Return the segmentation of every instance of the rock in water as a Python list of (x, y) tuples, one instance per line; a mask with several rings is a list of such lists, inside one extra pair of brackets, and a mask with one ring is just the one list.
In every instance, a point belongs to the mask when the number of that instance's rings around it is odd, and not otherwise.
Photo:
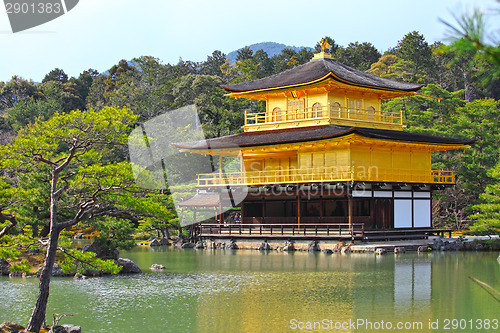
[(54, 325), (56, 326), (52, 326), (51, 331), (51, 332), (56, 333), (67, 333), (67, 331), (63, 326), (59, 325)]
[(262, 243), (258, 249), (259, 250), (264, 251), (268, 251), (272, 250), (271, 246), (266, 242), (268, 241), (266, 241)]
[(0, 325), (0, 332), (11, 332), (24, 331), (25, 327), (20, 325), (16, 323), (10, 322), (5, 322), (1, 324)]
[(418, 250), (419, 253), (424, 252), (429, 252), (429, 247), (427, 246), (420, 246), (419, 245)]
[(225, 248), (228, 249), (239, 249), (239, 248), (234, 240), (231, 240), (226, 246)]
[(166, 268), (166, 267), (160, 264), (154, 264), (149, 268), (152, 270), (165, 270)]
[(62, 325), (66, 330), (67, 333), (81, 333), (81, 327), (79, 326), (67, 324)]
[(334, 252), (341, 252), (341, 249), (347, 245), (343, 242), (338, 242), (334, 247), (332, 250)]
[(81, 327), (79, 326), (64, 324), (65, 325), (60, 325), (52, 326), (51, 331), (51, 332), (56, 333), (81, 333)]
[(132, 260), (124, 258), (120, 258), (114, 262), (116, 264), (123, 267), (121, 271), (120, 270), (120, 274), (132, 274), (143, 273), (140, 269)]
[(198, 241), (195, 246), (194, 248), (197, 249), (204, 249), (205, 247), (205, 243), (202, 241)]
[(308, 246), (308, 251), (311, 252), (317, 251), (321, 251), (321, 250), (319, 246), (317, 241), (311, 241)]
[(333, 254), (333, 250), (329, 249), (325, 249), (324, 251), (323, 249), (324, 254), (328, 255)]
[(160, 247), (161, 246), (169, 246), (170, 244), (169, 240), (166, 238), (161, 238), (158, 243)]
[[(52, 276), (54, 277), (58, 277), (67, 276), (71, 274), (69, 274), (63, 273), (62, 267), (59, 264), (55, 263), (54, 264), (52, 270)], [(37, 270), (36, 275), (38, 277), (39, 277), (41, 273), (43, 266), (42, 266)]]
[(349, 246), (343, 246), (341, 249), (341, 254), (348, 254), (352, 252), (351, 247)]
[(294, 242), (292, 241), (287, 241), (287, 243), (286, 241), (282, 250), (285, 251), (295, 251)]
[(160, 245), (158, 239), (156, 239), (156, 238), (152, 240), (149, 244), (150, 248), (151, 247), (159, 246)]
[(182, 249), (193, 248), (195, 247), (195, 244), (191, 242), (186, 242), (188, 243), (184, 243), (180, 246)]
[(375, 250), (375, 254), (378, 255), (382, 255), (386, 253), (386, 250), (383, 248), (378, 248)]
[(74, 279), (83, 280), (87, 278), (86, 276), (80, 273), (76, 273), (74, 277)]
[(396, 254), (405, 253), (406, 251), (407, 250), (403, 247), (395, 247), (394, 249), (394, 253)]

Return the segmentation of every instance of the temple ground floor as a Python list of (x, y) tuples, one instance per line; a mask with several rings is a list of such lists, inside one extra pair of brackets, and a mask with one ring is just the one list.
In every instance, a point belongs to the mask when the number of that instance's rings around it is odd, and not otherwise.
[(425, 184), (408, 184), (338, 183), (336, 184), (307, 184), (295, 186), (256, 187), (245, 189), (247, 192), (242, 201), (235, 205), (239, 208), (229, 207), (236, 202), (231, 202), (234, 191), (199, 192), (196, 199), (198, 206), (190, 205), (189, 199), (184, 205), (196, 211), (211, 208), (203, 205), (204, 197), (209, 199), (217, 217), (209, 223), (196, 224), (197, 236), (204, 238), (223, 237), (228, 238), (298, 239), (379, 240), (424, 238), (434, 234), (442, 235), (452, 231), (432, 228), (432, 193), (435, 185)]

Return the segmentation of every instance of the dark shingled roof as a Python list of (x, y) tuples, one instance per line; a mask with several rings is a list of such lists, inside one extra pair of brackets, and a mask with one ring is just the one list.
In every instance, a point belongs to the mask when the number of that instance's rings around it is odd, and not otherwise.
[(332, 59), (326, 58), (320, 59), (313, 59), (307, 63), (289, 70), (267, 77), (257, 80), (237, 84), (221, 86), (225, 89), (231, 92), (245, 92), (249, 91), (273, 89), (291, 86), (306, 84), (327, 76), (337, 81), (354, 85), (387, 90), (408, 91), (415, 91), (420, 89), (423, 85), (395, 81), (369, 74), (342, 64)]
[(220, 205), (219, 194), (215, 193), (197, 193), (192, 197), (187, 200), (184, 201), (179, 203), (179, 206), (184, 207), (212, 207)]
[(383, 139), (397, 141), (437, 144), (464, 145), (471, 144), (477, 140), (469, 139), (442, 137), (429, 135), (399, 131), (377, 129), (352, 127), (333, 125), (322, 125), (324, 126), (303, 127), (287, 129), (245, 132), (222, 137), (199, 141), (179, 143), (174, 145), (180, 148), (193, 149), (215, 149), (237, 147), (246, 147), (292, 143), (298, 142), (313, 141), (342, 137), (351, 134), (358, 134), (368, 138)]

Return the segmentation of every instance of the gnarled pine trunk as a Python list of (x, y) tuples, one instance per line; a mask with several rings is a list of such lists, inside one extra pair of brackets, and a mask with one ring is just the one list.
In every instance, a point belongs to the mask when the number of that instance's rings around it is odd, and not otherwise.
[(26, 328), (26, 332), (39, 332), (45, 321), (47, 303), (48, 303), (50, 281), (51, 279), (53, 266), (55, 262), (59, 235), (61, 231), (57, 223), (57, 202), (58, 198), (57, 189), (58, 172), (55, 169), (52, 174), (50, 212), (50, 227), (49, 240), (45, 260), (40, 274), (39, 291), (36, 303)]

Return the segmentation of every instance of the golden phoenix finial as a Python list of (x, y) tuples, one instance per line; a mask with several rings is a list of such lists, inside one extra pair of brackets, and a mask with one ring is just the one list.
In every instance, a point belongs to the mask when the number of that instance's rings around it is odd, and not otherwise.
[(322, 52), (325, 52), (325, 49), (330, 49), (332, 47), (328, 42), (326, 38), (322, 38), (319, 44), (322, 49)]

